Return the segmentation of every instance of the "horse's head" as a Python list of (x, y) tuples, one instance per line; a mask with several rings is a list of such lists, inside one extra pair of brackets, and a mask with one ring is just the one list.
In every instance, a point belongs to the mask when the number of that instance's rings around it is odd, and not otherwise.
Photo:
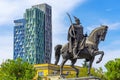
[(108, 26), (104, 25), (100, 25), (102, 26), (96, 28), (93, 30), (92, 31), (89, 36), (88, 39), (88, 41), (93, 42), (91, 43), (99, 44), (100, 41), (104, 41), (105, 37), (107, 32)]
[(105, 37), (107, 32), (108, 26), (104, 25), (101, 25), (100, 31), (98, 35), (99, 35), (99, 39), (100, 41), (104, 41), (105, 39)]

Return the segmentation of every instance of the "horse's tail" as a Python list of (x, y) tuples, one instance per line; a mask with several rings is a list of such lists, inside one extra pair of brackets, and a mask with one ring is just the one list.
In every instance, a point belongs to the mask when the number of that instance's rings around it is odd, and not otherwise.
[(55, 51), (55, 65), (57, 65), (59, 61), (61, 52), (62, 45), (58, 44), (60, 45), (56, 45), (54, 49)]

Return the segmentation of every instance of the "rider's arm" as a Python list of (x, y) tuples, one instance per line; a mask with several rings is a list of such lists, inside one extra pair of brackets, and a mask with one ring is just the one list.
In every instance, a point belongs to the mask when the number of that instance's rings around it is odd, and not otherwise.
[(75, 34), (73, 25), (71, 25), (69, 32), (70, 36), (74, 38), (75, 38)]

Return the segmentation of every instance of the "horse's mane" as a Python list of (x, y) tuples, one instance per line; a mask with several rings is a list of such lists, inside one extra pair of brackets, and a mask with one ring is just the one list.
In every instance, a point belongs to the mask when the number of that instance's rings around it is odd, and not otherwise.
[(98, 27), (93, 30), (92, 31), (89, 36), (89, 40), (93, 38), (90, 38), (97, 32), (99, 31), (97, 30), (101, 30), (105, 27), (102, 26), (100, 27)]

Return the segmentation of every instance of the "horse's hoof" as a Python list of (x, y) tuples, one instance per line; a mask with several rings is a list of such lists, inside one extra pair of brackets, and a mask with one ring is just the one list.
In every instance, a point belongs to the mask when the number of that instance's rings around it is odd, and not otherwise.
[(66, 76), (60, 75), (60, 77), (64, 79), (65, 77)]
[(87, 75), (90, 76), (92, 76), (92, 74)]
[(91, 73), (87, 73), (88, 77), (90, 74)]
[(78, 75), (75, 77), (78, 78)]
[(99, 60), (95, 62), (97, 63), (97, 64), (101, 62), (101, 60)]
[(96, 65), (97, 64), (101, 61), (96, 61)]

